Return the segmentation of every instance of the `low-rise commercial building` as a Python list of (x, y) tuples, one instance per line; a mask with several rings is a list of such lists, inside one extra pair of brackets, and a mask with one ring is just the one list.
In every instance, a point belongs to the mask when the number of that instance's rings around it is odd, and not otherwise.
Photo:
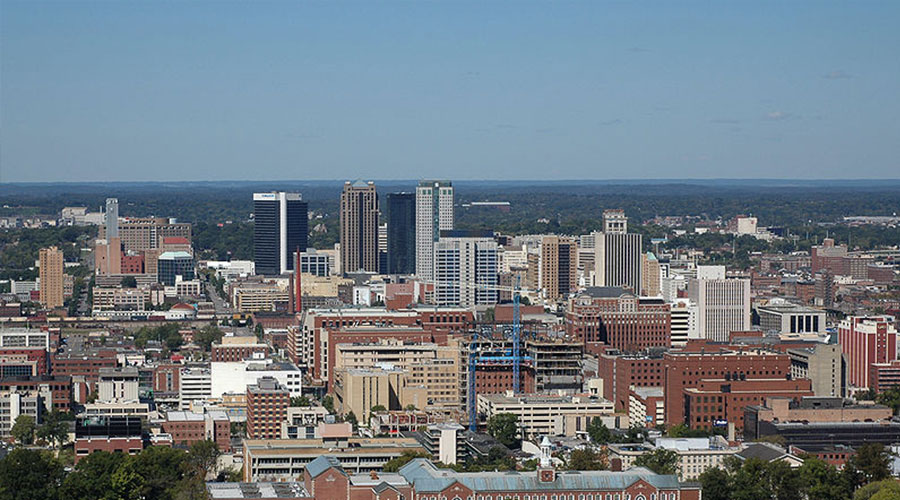
[(748, 441), (768, 436), (782, 436), (788, 444), (800, 446), (818, 446), (837, 443), (857, 447), (868, 442), (878, 442), (889, 444), (900, 439), (900, 423), (892, 421), (893, 413), (892, 408), (875, 404), (852, 404), (841, 398), (826, 398), (810, 397), (795, 401), (788, 398), (768, 397), (760, 404), (746, 407), (745, 412), (744, 438)]
[(586, 396), (559, 396), (539, 395), (515, 396), (509, 392), (505, 394), (477, 394), (477, 407), (479, 415), (487, 419), (501, 413), (510, 413), (517, 416), (522, 439), (530, 439), (540, 436), (573, 436), (585, 433), (592, 418), (600, 418), (610, 423), (615, 422), (614, 405), (609, 400)]
[(305, 466), (320, 456), (329, 455), (333, 456), (345, 470), (355, 474), (381, 471), (386, 462), (407, 452), (425, 452), (424, 448), (414, 439), (410, 438), (352, 438), (330, 439), (262, 440), (247, 439), (243, 445), (243, 481), (279, 481), (296, 480), (303, 476)]
[(826, 331), (826, 311), (794, 304), (784, 301), (779, 301), (756, 307), (759, 318), (760, 328), (765, 332), (775, 332), (779, 334), (812, 333), (823, 335)]

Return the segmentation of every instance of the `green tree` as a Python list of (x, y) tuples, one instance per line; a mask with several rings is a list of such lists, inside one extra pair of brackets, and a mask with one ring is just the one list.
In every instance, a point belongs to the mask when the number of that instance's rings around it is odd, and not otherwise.
[(386, 462), (383, 468), (384, 472), (397, 472), (401, 468), (411, 461), (416, 458), (425, 458), (430, 459), (433, 457), (429, 453), (422, 451), (405, 451), (401, 456), (393, 458)]
[(768, 500), (774, 497), (768, 486), (766, 479), (767, 467), (768, 462), (755, 458), (751, 458), (742, 463), (735, 461), (731, 465), (732, 469), (731, 480), (732, 487), (731, 491), (733, 500)]
[(121, 287), (126, 288), (137, 288), (137, 282), (135, 276), (126, 276), (121, 279), (120, 283)]
[(857, 449), (856, 454), (849, 458), (844, 469), (845, 473), (851, 477), (856, 477), (857, 486), (879, 481), (886, 479), (890, 476), (890, 457), (883, 445), (879, 443), (867, 443)]
[(833, 466), (821, 460), (811, 457), (807, 457), (797, 471), (802, 488), (807, 498), (819, 500), (844, 500), (850, 497), (850, 493), (847, 489), (840, 472)]
[(680, 461), (679, 455), (674, 451), (661, 448), (657, 448), (650, 452), (639, 456), (634, 462), (635, 466), (645, 467), (657, 474), (677, 474)]
[(370, 410), (371, 413), (383, 412), (387, 411), (387, 408), (383, 405), (378, 404), (372, 407)]
[(215, 475), (217, 468), (217, 462), (221, 453), (216, 443), (210, 440), (196, 441), (190, 446), (186, 463), (189, 469), (197, 476), (204, 479), (209, 475)]
[(346, 414), (344, 418), (345, 422), (351, 423), (353, 427), (354, 431), (356, 430), (359, 424), (359, 423), (358, 419), (354, 413), (354, 412), (350, 411), (350, 412)]
[(592, 418), (587, 428), (587, 432), (592, 442), (599, 444), (606, 444), (610, 442), (612, 438), (612, 433), (600, 418)]
[(900, 485), (893, 478), (871, 483), (857, 490), (853, 497), (853, 500), (900, 500)]
[(19, 448), (13, 450), (0, 461), (0, 499), (7, 500), (47, 500), (57, 498), (59, 489), (65, 475), (63, 467), (49, 452)]
[(224, 335), (223, 331), (214, 325), (211, 324), (204, 327), (197, 332), (194, 336), (194, 343), (203, 348), (204, 351), (211, 351), (211, 344), (221, 341)]
[(53, 446), (57, 445), (62, 446), (68, 437), (69, 427), (62, 413), (56, 410), (54, 410), (45, 417), (44, 422), (37, 430), (36, 434), (38, 438), (48, 442)]
[(331, 414), (335, 414), (333, 396), (329, 395), (325, 395), (322, 400), (322, 406)]
[(143, 498), (167, 500), (172, 499), (184, 476), (187, 468), (186, 463), (188, 455), (183, 451), (174, 448), (158, 446), (150, 446), (134, 457), (135, 463), (135, 469), (144, 481), (140, 493)]
[(33, 417), (29, 415), (21, 414), (16, 419), (11, 429), (10, 434), (15, 440), (24, 445), (29, 445), (33, 444), (35, 436), (35, 421)]
[(109, 489), (103, 500), (143, 500), (141, 494), (144, 484), (144, 478), (136, 472), (134, 460), (129, 457), (121, 463), (111, 475)]
[(878, 403), (887, 406), (893, 409), (894, 413), (897, 414), (900, 412), (900, 387), (892, 387), (885, 391), (876, 395), (873, 399)]
[(569, 470), (603, 470), (606, 468), (605, 464), (604, 455), (595, 451), (595, 450), (589, 448), (587, 449), (576, 449), (571, 452), (567, 465)]
[(636, 426), (631, 426), (627, 431), (624, 437), (624, 442), (629, 443), (638, 443), (646, 441), (648, 434), (647, 429), (642, 427)]
[(62, 484), (60, 492), (62, 498), (103, 498), (112, 488), (112, 476), (124, 461), (132, 459), (128, 456), (120, 453), (111, 453), (103, 451), (99, 451), (90, 454), (79, 461), (72, 472), (68, 474)]
[(487, 426), (487, 432), (505, 446), (510, 447), (518, 444), (518, 417), (510, 413), (498, 413), (488, 419)]
[(408, 404), (404, 409), (407, 411), (416, 411), (418, 410), (416, 406), (413, 404)]
[(308, 397), (304, 396), (295, 396), (290, 399), (290, 407), (307, 407), (311, 406), (311, 402)]
[(704, 500), (731, 500), (732, 494), (731, 478), (728, 472), (715, 466), (714, 468), (708, 469), (699, 476), (699, 481), (701, 485)]

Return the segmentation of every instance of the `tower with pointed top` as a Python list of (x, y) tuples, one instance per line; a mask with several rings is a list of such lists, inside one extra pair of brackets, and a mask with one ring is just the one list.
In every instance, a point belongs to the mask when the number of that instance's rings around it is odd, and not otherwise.
[(544, 436), (540, 444), (540, 460), (537, 469), (537, 477), (539, 482), (545, 483), (554, 482), (556, 477), (556, 471), (552, 464), (550, 453), (552, 444), (551, 443), (547, 436)]

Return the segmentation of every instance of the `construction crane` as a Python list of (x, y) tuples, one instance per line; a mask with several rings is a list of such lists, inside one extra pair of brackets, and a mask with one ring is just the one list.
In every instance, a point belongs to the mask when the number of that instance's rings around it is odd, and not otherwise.
[[(475, 353), (479, 350), (479, 344), (477, 339), (478, 333), (474, 333), (469, 346), (469, 366), (467, 384), (467, 401), (469, 421), (469, 429), (474, 433), (477, 429), (477, 409), (476, 386), (476, 375), (478, 362), (498, 362), (503, 363), (511, 361), (513, 369), (513, 392), (517, 394), (521, 393), (521, 383), (520, 378), (522, 357), (520, 350), (521, 319), (520, 314), (520, 277), (517, 276), (515, 288), (501, 287), (513, 291), (512, 355), (508, 356), (489, 356)], [(494, 287), (480, 286), (486, 289), (493, 289)]]

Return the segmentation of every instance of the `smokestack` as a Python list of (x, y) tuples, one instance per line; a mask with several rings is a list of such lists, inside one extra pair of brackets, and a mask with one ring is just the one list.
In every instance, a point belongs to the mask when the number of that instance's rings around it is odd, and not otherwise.
[(301, 267), (300, 249), (298, 246), (295, 253), (295, 263), (294, 268), (295, 274), (294, 295), (295, 293), (294, 304), (295, 313), (299, 314), (302, 313)]

